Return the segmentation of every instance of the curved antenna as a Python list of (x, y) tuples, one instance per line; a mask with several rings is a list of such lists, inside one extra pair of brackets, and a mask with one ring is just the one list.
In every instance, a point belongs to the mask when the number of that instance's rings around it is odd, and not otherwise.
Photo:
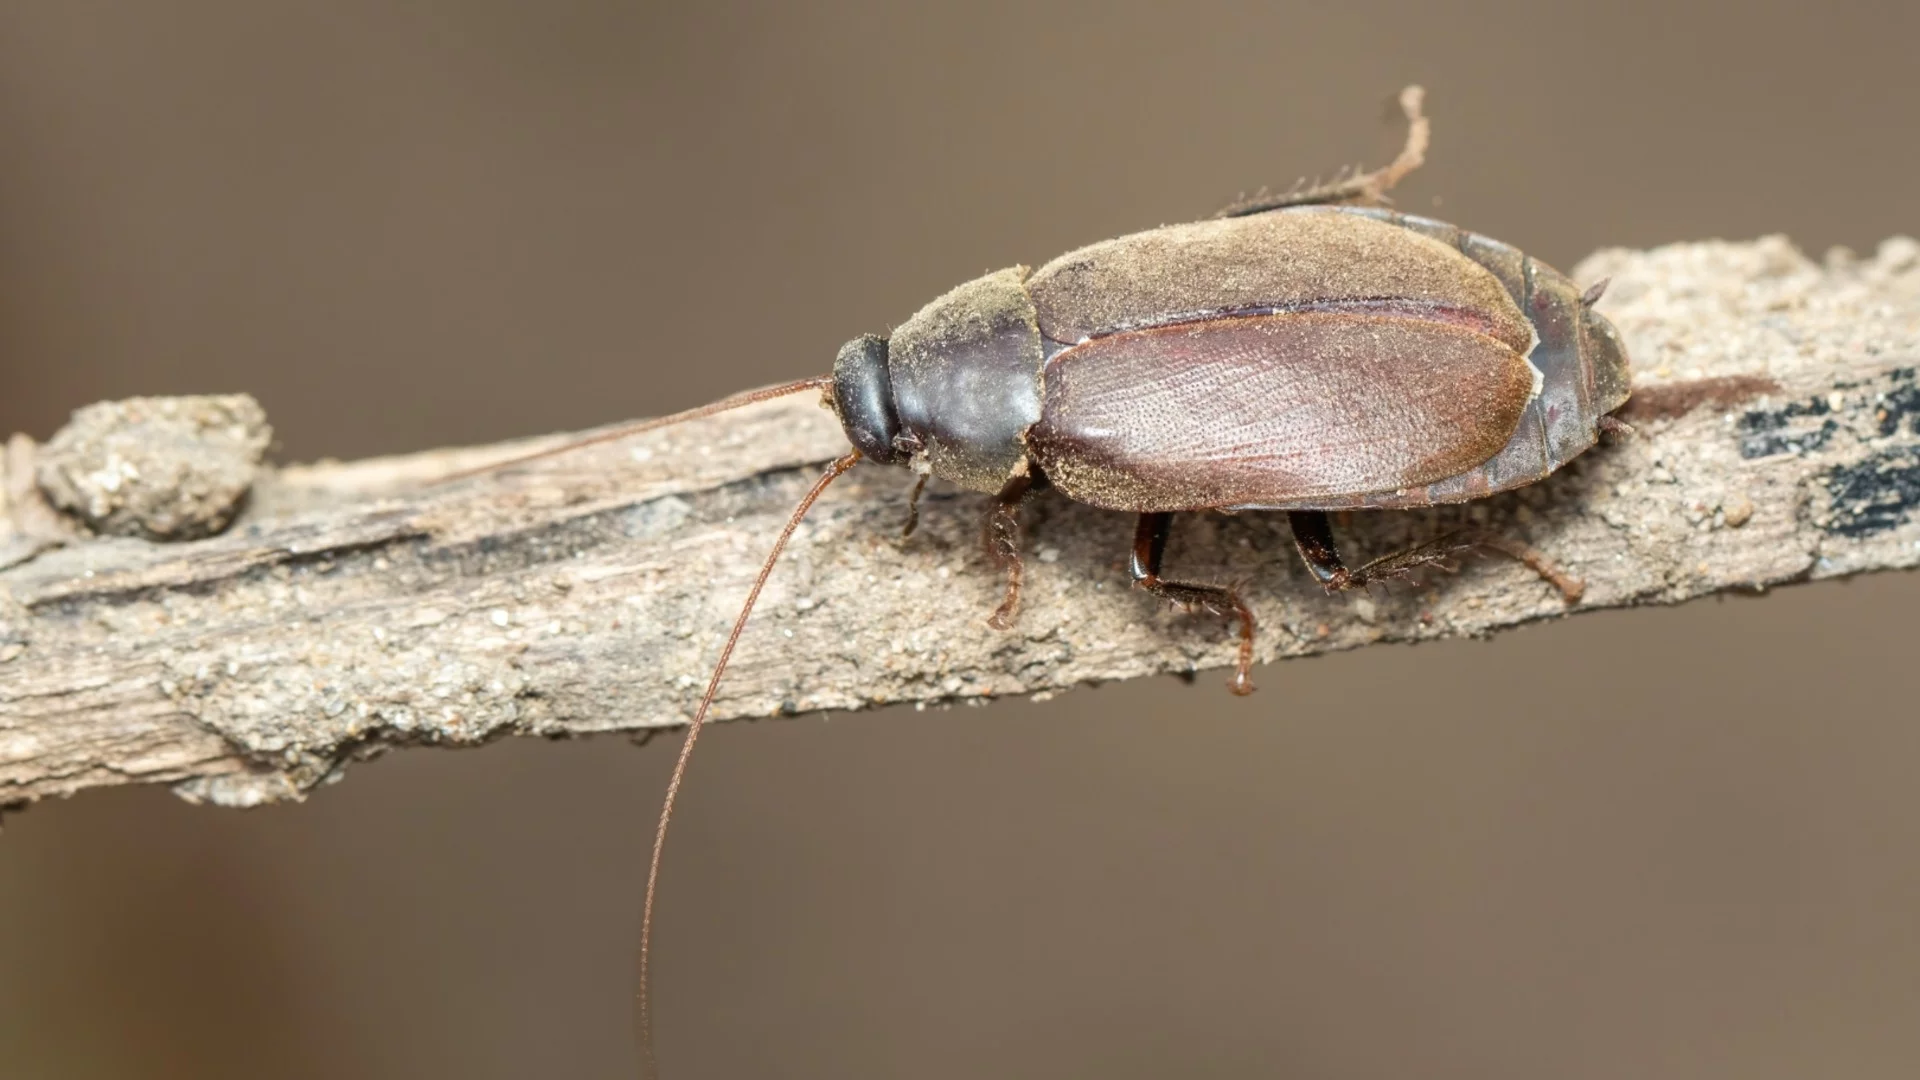
[(694, 746), (716, 696), (720, 681), (760, 594), (784, 548), (809, 510), (833, 480), (852, 468), (862, 455), (856, 450), (832, 462), (821, 477), (800, 501), (774, 543), (754, 582), (719, 655), (702, 700), (690, 724), (667, 785), (661, 812), (656, 828), (645, 893), (639, 952), (638, 1022), (643, 1060), (643, 1075), (649, 1080), (658, 1080), (659, 1074), (653, 1043), (650, 989), (651, 930), (657, 889), (668, 826)]
[(822, 376), (741, 392), (711, 403), (662, 417), (622, 424), (611, 429), (538, 451), (459, 471), (427, 482), (429, 487), (447, 484), (576, 450), (587, 446), (624, 439), (654, 429), (706, 417), (762, 401), (815, 389), (823, 389), (832, 386), (832, 376)]

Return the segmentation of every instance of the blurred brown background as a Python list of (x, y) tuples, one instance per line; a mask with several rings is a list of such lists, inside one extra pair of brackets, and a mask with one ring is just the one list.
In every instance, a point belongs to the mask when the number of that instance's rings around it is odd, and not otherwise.
[[(289, 460), (407, 450), (655, 415), (744, 387), (821, 371), (844, 338), (892, 324), (959, 279), (1120, 232), (1206, 213), (1235, 192), (1391, 152), (1390, 95), (1407, 80), (1429, 86), (1437, 149), (1401, 200), (1512, 241), (1565, 268), (1596, 246), (1787, 232), (1810, 252), (1916, 230), (1916, 4), (884, 4), (444, 3), (18, 0), (0, 5), (0, 429), (49, 436), (72, 406), (131, 393), (250, 390), (265, 402)], [(1920, 759), (1911, 574), (1663, 610), (1595, 614), (1482, 642), (1373, 650), (1268, 670), (1254, 699), (1168, 680), (951, 713), (906, 711), (721, 727), (703, 747), (674, 840), (659, 972), (661, 1046), (669, 1077), (1910, 1077), (1920, 1066)], [(673, 740), (415, 751), (362, 768), (306, 804), (244, 813), (192, 808), (155, 789), (98, 793), (9, 817), (0, 840), (0, 1072), (9, 1077), (620, 1077), (634, 1070), (628, 1002), (644, 855)]]

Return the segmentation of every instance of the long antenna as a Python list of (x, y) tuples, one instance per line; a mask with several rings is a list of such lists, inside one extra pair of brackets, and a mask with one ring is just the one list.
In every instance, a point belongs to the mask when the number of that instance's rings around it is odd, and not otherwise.
[(459, 471), (430, 481), (428, 487), (447, 484), (598, 444), (623, 439), (658, 428), (706, 417), (766, 400), (830, 386), (832, 382), (831, 376), (822, 376), (741, 392), (711, 403), (666, 416), (619, 425), (610, 429), (538, 451), (496, 462)]
[[(658, 1080), (659, 1072), (654, 1052), (650, 992), (651, 931), (657, 888), (668, 827), (694, 746), (713, 703), (723, 675), (755, 605), (777, 561), (800, 522), (831, 482), (853, 467), (862, 455), (856, 450), (830, 464), (824, 474), (802, 498), (776, 540), (754, 582), (718, 658), (702, 700), (690, 723), (668, 783), (654, 839), (644, 900), (639, 952), (638, 1022), (643, 1060), (643, 1076), (650, 1080)], [(791, 392), (808, 384), (793, 384), (783, 392)], [(753, 391), (768, 396), (775, 396), (765, 391)]]

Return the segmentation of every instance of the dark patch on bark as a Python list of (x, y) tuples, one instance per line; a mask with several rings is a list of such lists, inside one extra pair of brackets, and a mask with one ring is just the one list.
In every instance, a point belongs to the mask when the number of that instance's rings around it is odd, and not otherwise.
[(1742, 457), (1749, 460), (1785, 453), (1802, 453), (1822, 447), (1838, 430), (1838, 424), (1830, 417), (1813, 430), (1786, 430), (1795, 420), (1812, 417), (1829, 417), (1833, 410), (1824, 397), (1814, 397), (1775, 409), (1750, 410), (1741, 417), (1738, 427), (1742, 435), (1740, 451)]
[(1912, 447), (1900, 447), (1880, 452), (1864, 461), (1831, 469), (1823, 476), (1832, 500), (1832, 516), (1825, 531), (1853, 538), (1861, 538), (1894, 529), (1907, 522), (1920, 504), (1920, 451)]

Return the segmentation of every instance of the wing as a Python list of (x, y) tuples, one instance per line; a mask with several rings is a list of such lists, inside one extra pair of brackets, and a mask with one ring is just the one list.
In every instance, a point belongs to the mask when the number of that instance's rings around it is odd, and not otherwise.
[(1472, 322), (1434, 313), (1323, 311), (1215, 319), (1099, 337), (1058, 353), (1045, 364), (1042, 417), (1027, 433), (1028, 451), (1057, 488), (1074, 500), (1112, 509), (1150, 512), (1285, 502), (1415, 487), (1459, 474), (1490, 459), (1509, 441), (1533, 392), (1535, 374), (1519, 351)]

